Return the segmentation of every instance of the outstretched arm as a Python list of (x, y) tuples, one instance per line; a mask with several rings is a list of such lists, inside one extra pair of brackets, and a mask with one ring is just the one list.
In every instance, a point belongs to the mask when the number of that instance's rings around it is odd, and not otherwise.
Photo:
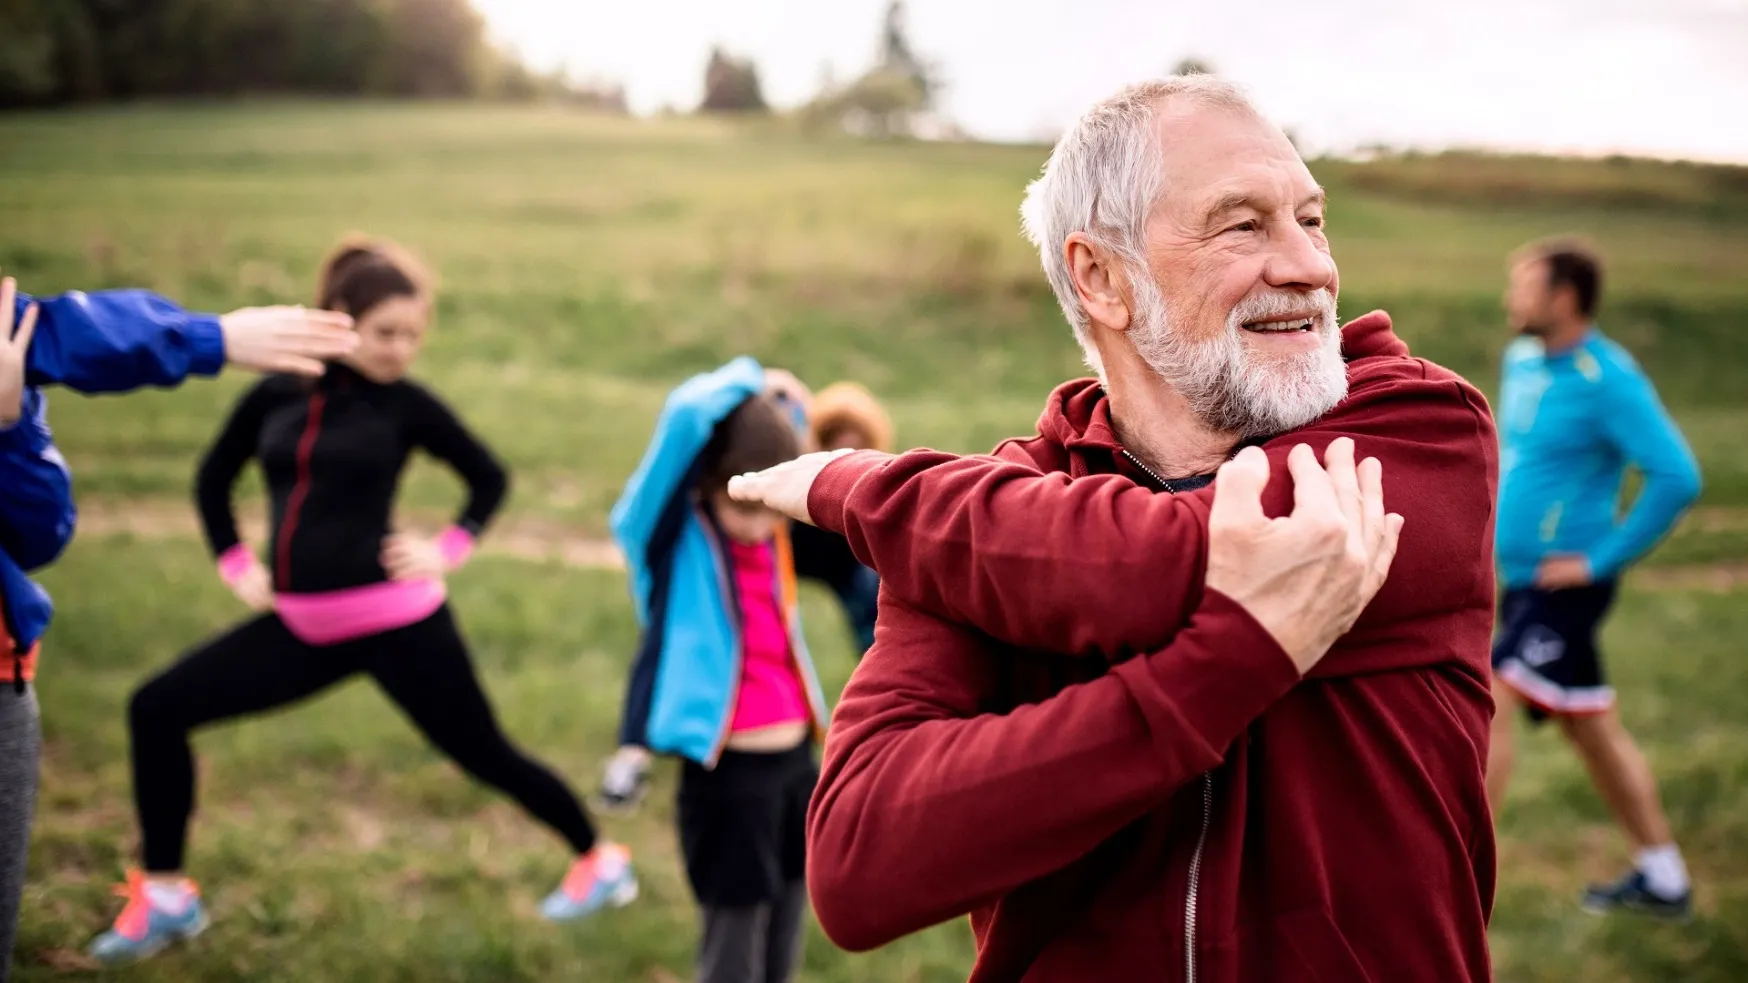
[(290, 307), (247, 308), (221, 316), (188, 312), (162, 297), (143, 290), (78, 292), (37, 299), (17, 292), (13, 278), (0, 279), (0, 309), (17, 318), (34, 305), (38, 320), (37, 332), (28, 352), (25, 377), (30, 385), (61, 385), (86, 393), (118, 393), (149, 386), (173, 387), (193, 376), (215, 376), (227, 363), (260, 371), (318, 375), (323, 370), (322, 360), (343, 356), (357, 345), (350, 318), (338, 313)]
[(35, 385), (57, 384), (88, 393), (121, 392), (147, 386), (174, 387), (190, 376), (215, 376), (226, 362), (224, 338), (217, 316), (187, 312), (159, 296), (143, 290), (120, 290), (91, 293), (75, 292), (34, 300), (21, 294), (14, 302), (20, 310), (32, 302), (40, 309), (39, 332), (29, 352), (29, 381)]
[[(894, 457), (865, 451), (830, 461), (811, 484), (805, 509), (818, 525), (845, 535), (860, 559), (878, 571), (888, 596), (949, 620), (974, 626), (1004, 641), (1066, 653), (1115, 655), (1159, 649), (1185, 624), (1198, 601), (1207, 548), (1207, 517), (1214, 489), (1166, 496), (1115, 475), (1070, 478), (999, 460), (917, 451)], [(1383, 590), (1415, 611), (1437, 601), (1445, 588), (1468, 590), (1480, 570), (1490, 528), (1497, 456), (1491, 419), (1481, 395), (1450, 374), (1405, 379), (1399, 370), (1391, 379), (1357, 381), (1348, 400), (1317, 423), (1263, 445), (1275, 467), (1262, 503), (1269, 516), (1284, 515), (1294, 504), (1284, 459), (1296, 443), (1307, 443), (1321, 455), (1337, 437), (1351, 437), (1359, 455), (1381, 461), (1387, 502), (1408, 519), (1398, 574)]]

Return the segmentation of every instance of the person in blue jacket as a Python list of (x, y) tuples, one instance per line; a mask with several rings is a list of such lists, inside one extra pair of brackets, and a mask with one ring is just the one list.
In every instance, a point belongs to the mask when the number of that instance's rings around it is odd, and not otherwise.
[(40, 755), (40, 723), (32, 680), (41, 640), (54, 611), (49, 596), (28, 574), (56, 560), (73, 534), (76, 516), (68, 467), (52, 441), (42, 387), (57, 385), (88, 393), (117, 393), (149, 386), (174, 387), (190, 376), (212, 376), (228, 363), (259, 370), (320, 374), (324, 360), (347, 353), (356, 343), (348, 317), (287, 307), (245, 309), (222, 316), (189, 313), (151, 293), (135, 290), (67, 294), (39, 300), (18, 293), (14, 279), (0, 279), (0, 983), (7, 979), (16, 929)]
[[(1493, 653), (1496, 711), (1488, 765), (1488, 794), (1497, 815), (1510, 773), (1515, 710), (1523, 708), (1534, 722), (1555, 717), (1636, 848), (1635, 867), (1616, 883), (1589, 887), (1582, 901), (1594, 913), (1623, 907), (1679, 919), (1692, 908), (1688, 877), (1645, 758), (1618, 718), (1614, 691), (1606, 682), (1595, 636), (1614, 599), (1619, 576), (1667, 533), (1700, 493), (1701, 477), (1694, 456), (1644, 373), (1627, 351), (1600, 332), (1593, 321), (1601, 284), (1601, 263), (1591, 249), (1573, 240), (1552, 240), (1528, 246), (1514, 257), (1506, 303), (1513, 327), (1523, 334), (1505, 352), (1499, 418), (1502, 447), (1495, 542), (1502, 585), (1500, 622)], [(1627, 466), (1640, 472), (1643, 484), (1623, 514), (1620, 497)]]
[(787, 983), (796, 968), (806, 903), (804, 880), (806, 806), (818, 776), (814, 747), (826, 724), (825, 700), (801, 634), (792, 549), (783, 517), (761, 506), (735, 503), (726, 491), (730, 478), (796, 458), (802, 443), (773, 379), (750, 357), (687, 380), (669, 396), (646, 454), (610, 515), (611, 530), (625, 554), (642, 635), (627, 686), (619, 744), (602, 797), (626, 802), (640, 795), (650, 754), (677, 756), (683, 763), (676, 813), (687, 880), (703, 912), (696, 979), (701, 983)]

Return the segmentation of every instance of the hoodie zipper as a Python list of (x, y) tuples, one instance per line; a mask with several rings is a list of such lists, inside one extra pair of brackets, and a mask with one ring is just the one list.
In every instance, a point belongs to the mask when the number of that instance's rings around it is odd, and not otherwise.
[(1212, 772), (1202, 775), (1202, 818), (1200, 832), (1190, 862), (1185, 904), (1185, 983), (1195, 983), (1197, 976), (1197, 964), (1195, 952), (1196, 932), (1199, 903), (1199, 886), (1203, 854), (1210, 826), (1213, 797), (1213, 781)]
[(297, 448), (297, 475), (293, 489), (288, 499), (287, 510), (281, 527), (277, 551), (277, 590), (287, 592), (291, 591), (290, 574), (291, 569), (290, 549), (298, 517), (309, 490), (311, 466), (310, 462), (315, 441), (320, 431), (324, 398), (320, 392), (311, 395), (305, 427)]
[(1159, 486), (1167, 490), (1172, 490), (1172, 485), (1130, 451), (1122, 448), (1121, 452), (1123, 456), (1143, 472)]
[[(1202, 775), (1202, 817), (1198, 837), (1190, 860), (1184, 906), (1185, 958), (1185, 983), (1197, 983), (1196, 936), (1199, 907), (1199, 892), (1202, 861), (1211, 822), (1213, 799), (1213, 777), (1211, 772)], [(1174, 490), (1173, 485), (1128, 450), (1124, 448), (1120, 453), (1161, 487), (1169, 491)]]

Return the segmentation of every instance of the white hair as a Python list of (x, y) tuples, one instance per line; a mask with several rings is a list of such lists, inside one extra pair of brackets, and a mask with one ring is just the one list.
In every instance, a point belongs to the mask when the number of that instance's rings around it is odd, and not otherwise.
[(1091, 322), (1078, 297), (1065, 254), (1066, 238), (1079, 231), (1123, 258), (1128, 271), (1145, 270), (1145, 228), (1148, 217), (1164, 190), (1163, 160), (1152, 124), (1161, 105), (1169, 99), (1189, 99), (1202, 106), (1222, 108), (1262, 118), (1238, 87), (1213, 75), (1193, 74), (1135, 84), (1093, 107), (1057, 142), (1039, 178), (1029, 185), (1021, 210), (1024, 233), (1039, 250), (1044, 271), (1090, 367), (1103, 379), (1103, 368), (1091, 336)]

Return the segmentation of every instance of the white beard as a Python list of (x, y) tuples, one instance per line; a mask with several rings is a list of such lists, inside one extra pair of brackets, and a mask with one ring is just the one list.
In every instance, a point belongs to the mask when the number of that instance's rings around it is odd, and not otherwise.
[[(1143, 271), (1134, 271), (1136, 311), (1129, 335), (1139, 355), (1191, 408), (1212, 431), (1237, 434), (1242, 439), (1280, 434), (1306, 426), (1336, 406), (1347, 394), (1347, 380), (1334, 298), (1326, 288), (1308, 293), (1270, 290), (1246, 296), (1229, 315), (1224, 333), (1206, 342), (1188, 342), (1171, 329), (1175, 319), (1152, 277)], [(1314, 328), (1321, 344), (1313, 351), (1281, 357), (1256, 358), (1245, 343), (1243, 326), (1308, 308), (1315, 308)]]

